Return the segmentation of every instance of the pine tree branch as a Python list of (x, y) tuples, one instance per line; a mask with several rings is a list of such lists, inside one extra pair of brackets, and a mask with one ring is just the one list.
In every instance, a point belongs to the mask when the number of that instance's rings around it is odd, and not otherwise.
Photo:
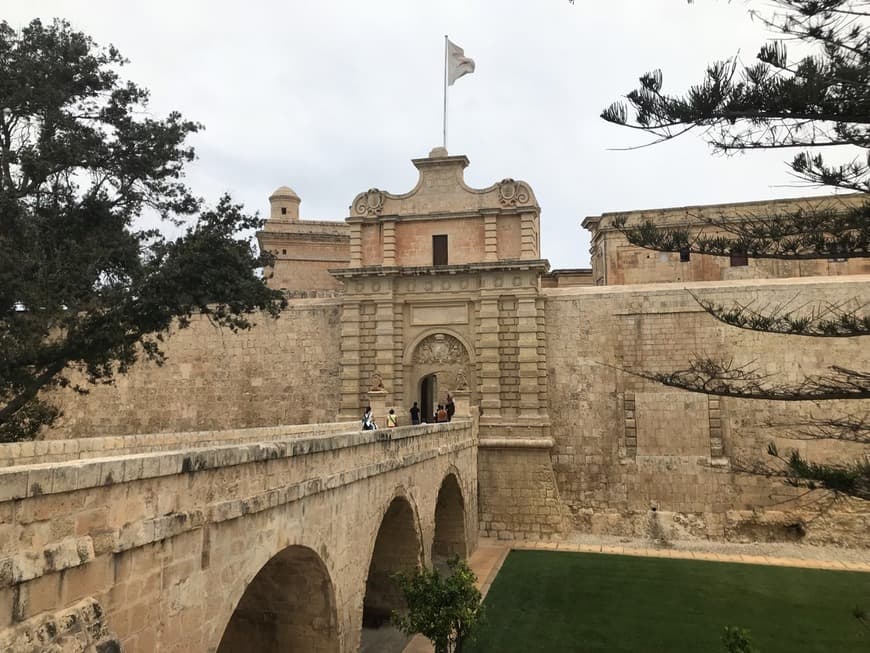
[(686, 369), (664, 372), (640, 371), (618, 368), (635, 376), (683, 390), (715, 396), (759, 400), (789, 401), (820, 401), (870, 399), (870, 373), (837, 366), (829, 366), (830, 373), (826, 375), (812, 375), (795, 384), (772, 383), (773, 375), (761, 373), (755, 365), (755, 361), (743, 364), (707, 358), (695, 357)]
[(790, 307), (791, 303), (799, 297), (798, 293), (789, 300), (778, 304), (767, 304), (758, 308), (753, 307), (754, 302), (747, 304), (733, 303), (730, 307), (708, 301), (692, 291), (688, 291), (698, 304), (709, 314), (718, 320), (731, 326), (752, 331), (771, 333), (817, 337), (850, 337), (870, 335), (870, 314), (863, 314), (864, 304), (857, 304), (857, 300), (810, 306)]

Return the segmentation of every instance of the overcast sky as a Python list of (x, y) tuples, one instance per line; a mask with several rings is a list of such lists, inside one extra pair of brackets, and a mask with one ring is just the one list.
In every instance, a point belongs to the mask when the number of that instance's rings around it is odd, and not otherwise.
[(269, 193), (287, 183), (302, 197), (302, 219), (344, 219), (354, 195), (373, 186), (398, 194), (413, 188), (417, 175), (409, 159), (422, 156), (441, 143), (443, 37), (446, 33), (476, 61), (477, 71), (457, 81), (450, 91), (448, 151), (469, 156), (466, 182), (481, 188), (508, 176), (531, 183), (542, 209), (542, 254), (554, 268), (587, 267), (589, 239), (579, 225), (583, 217), (611, 211), (774, 198), (817, 192), (795, 187), (783, 164), (788, 153), (772, 152), (726, 158), (714, 155), (694, 134), (651, 148), (624, 152), (613, 149), (647, 142), (645, 135), (607, 124), (598, 117), (603, 108), (636, 86), (638, 75), (657, 67), (664, 70), (665, 90), (679, 91), (700, 80), (707, 62), (737, 54), (749, 62), (769, 35), (748, 17), (744, 0), (605, 0), (433, 0), (359, 1), (331, 0), (237, 1), (151, 0), (147, 2), (4, 0), (0, 17), (19, 28), (34, 18), (64, 17), (101, 44), (115, 44), (131, 62), (125, 76), (152, 91), (151, 110), (158, 117), (175, 108), (207, 128), (193, 139), (199, 158), (187, 178), (196, 193), (212, 200), (227, 190), (250, 209), (266, 213)]

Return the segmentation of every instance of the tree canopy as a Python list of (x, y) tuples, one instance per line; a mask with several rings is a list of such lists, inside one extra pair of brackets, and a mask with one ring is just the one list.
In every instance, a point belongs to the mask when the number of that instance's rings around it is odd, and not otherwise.
[[(754, 62), (746, 64), (737, 56), (708, 65), (702, 81), (681, 95), (664, 93), (664, 74), (658, 69), (640, 76), (640, 86), (601, 112), (603, 120), (650, 134), (656, 144), (697, 130), (719, 154), (772, 149), (795, 150), (787, 165), (791, 174), (806, 184), (850, 192), (848, 200), (829, 208), (805, 207), (738, 220), (699, 216), (693, 225), (670, 228), (660, 227), (648, 219), (632, 225), (623, 220), (615, 225), (632, 244), (660, 251), (796, 260), (870, 258), (870, 2), (863, 0), (770, 0), (749, 13), (778, 36), (760, 49)], [(870, 400), (870, 372), (857, 368), (865, 361), (830, 366), (827, 371), (793, 384), (779, 383), (753, 365), (712, 358), (696, 358), (686, 369), (667, 372), (639, 372), (643, 377), (685, 390), (738, 398), (795, 401)], [(697, 296), (700, 306), (716, 319), (737, 328), (807, 337), (858, 337), (870, 335), (870, 318), (864, 308), (867, 299), (810, 307), (785, 304), (760, 309), (749, 304), (719, 305)], [(768, 449), (780, 466), (753, 466), (751, 471), (782, 477), (796, 486), (827, 489), (870, 500), (870, 460), (860, 458), (851, 464), (836, 465), (808, 462), (795, 452), (781, 455), (772, 444)], [(870, 444), (870, 413), (859, 402), (854, 412), (815, 421), (794, 433), (794, 437), (812, 437)], [(790, 57), (789, 46), (800, 51), (799, 57)]]
[(447, 560), (448, 573), (445, 577), (436, 569), (423, 569), (412, 572), (398, 573), (393, 578), (403, 592), (408, 608), (407, 613), (393, 612), (392, 622), (399, 630), (408, 635), (421, 634), (432, 642), (435, 653), (452, 653), (482, 620), (484, 615), (481, 592), (475, 587), (476, 577), (464, 559), (454, 556)]
[[(206, 315), (214, 324), (236, 330), (251, 327), (250, 312), (262, 310), (275, 317), (285, 303), (281, 293), (268, 289), (258, 273), (269, 257), (257, 254), (248, 237), (239, 234), (260, 227), (261, 221), (225, 196), (209, 207), (184, 184), (184, 168), (195, 156), (186, 138), (203, 128), (174, 112), (159, 120), (148, 112), (148, 92), (120, 75), (126, 61), (114, 46), (102, 47), (61, 19), (46, 25), (36, 19), (19, 31), (0, 21), (0, 441), (32, 438), (60, 414), (43, 392), (49, 388), (71, 384), (84, 393), (88, 384), (73, 381), (110, 382), (114, 374), (125, 372), (141, 355), (160, 362), (165, 357), (160, 345), (171, 326), (186, 327), (195, 313)], [(182, 236), (169, 240), (157, 229), (140, 226), (149, 215), (186, 227)]]

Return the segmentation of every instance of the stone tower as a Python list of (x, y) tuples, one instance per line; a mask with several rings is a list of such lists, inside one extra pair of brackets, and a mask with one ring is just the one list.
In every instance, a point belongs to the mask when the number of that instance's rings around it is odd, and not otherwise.
[(269, 286), (287, 291), (290, 295), (302, 295), (334, 292), (342, 286), (328, 271), (333, 268), (345, 267), (348, 262), (348, 229), (346, 224), (333, 221), (304, 221), (300, 219), (300, 197), (289, 187), (281, 186), (269, 196), (270, 214), (263, 229), (257, 235), (261, 250), (271, 252), (275, 258), (274, 265), (266, 272)]

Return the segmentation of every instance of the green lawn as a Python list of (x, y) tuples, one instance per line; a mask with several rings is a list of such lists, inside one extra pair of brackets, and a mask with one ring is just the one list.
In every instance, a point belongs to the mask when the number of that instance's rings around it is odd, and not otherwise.
[(856, 605), (870, 611), (870, 574), (610, 555), (534, 551), (514, 551), (507, 557), (486, 598), (487, 619), (474, 641), (465, 643), (461, 653), (598, 652), (616, 653), (721, 652), (721, 632), (726, 625), (738, 625), (751, 631), (753, 642), (762, 653), (841, 653), (870, 651), (870, 635), (851, 614)]

